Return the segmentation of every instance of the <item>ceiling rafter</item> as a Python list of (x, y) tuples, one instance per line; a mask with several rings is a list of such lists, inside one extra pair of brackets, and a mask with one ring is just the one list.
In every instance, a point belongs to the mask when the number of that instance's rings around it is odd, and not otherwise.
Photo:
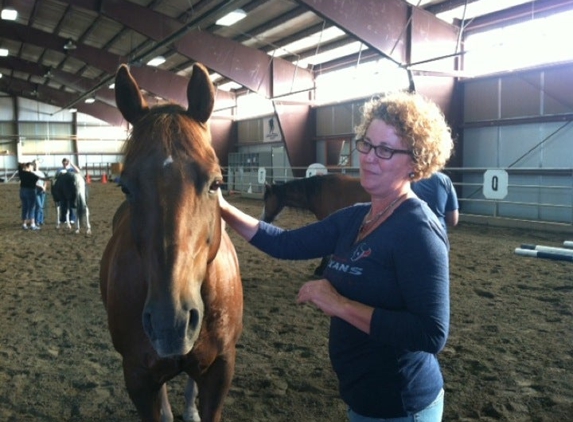
[[(91, 88), (77, 95), (73, 103), (81, 103), (84, 96), (98, 95), (104, 98), (103, 89), (110, 82), (119, 63), (127, 62), (139, 67), (147, 56), (158, 54), (166, 56), (167, 62), (154, 72), (158, 81), (167, 71), (186, 78), (193, 64), (201, 59), (213, 71), (224, 75), (215, 82), (218, 86), (229, 81), (236, 81), (251, 91), (258, 92), (270, 98), (285, 94), (284, 89), (293, 76), (304, 75), (305, 84), (312, 80), (313, 74), (340, 67), (344, 64), (387, 56), (404, 66), (413, 61), (430, 63), (432, 58), (407, 37), (419, 37), (422, 31), (418, 29), (421, 22), (433, 31), (447, 25), (435, 17), (436, 13), (446, 12), (467, 4), (478, 3), (483, 0), (434, 0), (422, 8), (415, 8), (416, 1), (394, 0), (329, 2), (312, 0), (156, 0), (143, 3), (138, 0), (16, 0), (17, 7), (21, 13), (22, 24), (28, 31), (52, 28), (49, 32), (42, 32), (44, 38), (59, 36), (57, 46), (39, 39), (33, 41), (23, 34), (17, 39), (2, 36), (2, 30), (11, 23), (1, 22), (0, 43), (9, 44), (12, 55), (74, 75), (86, 87), (91, 80)], [(573, 7), (573, 0), (527, 0), (524, 5), (477, 17), (466, 26), (468, 31), (479, 30), (521, 13), (524, 19), (533, 10), (536, 15)], [(359, 56), (353, 54), (320, 63), (311, 72), (295, 67), (290, 61), (311, 58), (318, 51), (327, 51), (350, 43), (359, 40), (371, 47)], [(272, 51), (333, 26), (343, 29), (345, 36), (295, 51), (291, 55), (272, 58)], [(39, 75), (7, 69), (7, 74), (65, 91), (72, 85), (63, 83), (61, 78), (43, 78)], [(229, 29), (218, 26), (214, 21), (224, 13), (235, 8), (244, 8), (248, 17)], [(222, 53), (214, 54), (206, 44), (201, 51), (194, 43), (193, 37), (201, 43), (214, 40), (214, 45), (233, 57), (224, 57)], [(72, 38), (78, 45), (78, 49), (64, 53), (60, 39)], [(169, 94), (153, 92), (150, 87), (150, 93), (170, 100)], [(169, 75), (163, 84), (174, 82)], [(176, 48), (176, 43), (182, 44), (185, 39), (185, 47)], [(99, 45), (97, 36), (104, 34)], [(412, 27), (404, 32), (405, 24)], [(275, 85), (282, 90), (275, 93)], [(275, 81), (284, 76), (285, 81)], [(291, 72), (284, 72), (289, 65)], [(280, 75), (274, 72), (280, 67)], [(441, 52), (436, 56), (447, 56)]]

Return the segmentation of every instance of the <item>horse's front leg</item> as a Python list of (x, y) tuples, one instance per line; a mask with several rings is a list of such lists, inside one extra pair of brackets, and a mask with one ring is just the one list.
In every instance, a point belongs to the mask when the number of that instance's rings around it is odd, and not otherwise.
[[(69, 218), (70, 211), (71, 207), (68, 203), (64, 201), (59, 203), (57, 213), (58, 229), (60, 225), (60, 224), (64, 224), (67, 229), (71, 231), (71, 226)], [(63, 215), (65, 215), (65, 220), (63, 219)]]
[(60, 229), (60, 207), (59, 203), (56, 203), (56, 229)]
[(89, 208), (86, 206), (84, 215), (86, 228), (86, 234), (91, 234), (91, 226), (89, 216)]
[[(78, 212), (78, 209), (76, 209), (76, 220), (73, 225), (75, 225), (76, 229), (75, 230), (75, 234), (79, 234), (80, 232), (81, 226), (81, 222), (82, 218)], [(71, 214), (71, 209), (70, 212)]]
[(236, 350), (233, 349), (224, 356), (218, 357), (207, 371), (201, 378), (199, 384), (198, 398), (199, 396), (199, 414), (202, 422), (220, 422), (222, 415), (224, 400), (227, 395), (230, 388), (235, 366)]
[(161, 388), (160, 392), (161, 408), (161, 422), (173, 422), (174, 418), (173, 416), (171, 407), (168, 399), (167, 390), (167, 385), (165, 382)]
[[(86, 229), (86, 234), (89, 235), (91, 234), (91, 226), (89, 218), (89, 209), (86, 205), (85, 208), (81, 209), (78, 207), (76, 210), (76, 229), (75, 233), (78, 234), (82, 231), (81, 230), (82, 225), (84, 225)], [(82, 212), (77, 212), (80, 211)]]
[(66, 212), (66, 223), (65, 221), (66, 227), (69, 231), (70, 230), (72, 229), (70, 221), (70, 215), (71, 209), (68, 205)]
[(167, 389), (166, 384), (160, 384), (154, 381), (150, 373), (140, 368), (127, 367), (124, 362), (124, 377), (128, 393), (137, 410), (142, 422), (173, 422), (173, 416), (167, 395)]
[(189, 377), (186, 385), (185, 392), (185, 407), (183, 415), (183, 420), (186, 422), (201, 422), (201, 418), (200, 418), (196, 404), (196, 400), (198, 395), (198, 388), (196, 383), (193, 378)]

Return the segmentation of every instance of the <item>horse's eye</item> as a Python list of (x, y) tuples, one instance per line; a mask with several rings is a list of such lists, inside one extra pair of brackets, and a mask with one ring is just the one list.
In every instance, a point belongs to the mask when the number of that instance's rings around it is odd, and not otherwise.
[(214, 193), (221, 187), (223, 183), (222, 180), (214, 180), (209, 187), (209, 193)]

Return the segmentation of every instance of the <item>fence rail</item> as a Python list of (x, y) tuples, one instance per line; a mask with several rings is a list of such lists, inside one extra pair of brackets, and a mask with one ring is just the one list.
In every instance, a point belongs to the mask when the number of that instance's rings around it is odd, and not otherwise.
[[(573, 168), (448, 168), (443, 171), (450, 176), (456, 188), (460, 205), (461, 220), (498, 225), (560, 230), (566, 232), (573, 232)], [(223, 169), (227, 191), (262, 200), (265, 183), (284, 183), (295, 178), (292, 174), (308, 174), (308, 168), (279, 167), (239, 166), (231, 165)], [(81, 168), (95, 180), (105, 174), (110, 181), (119, 176), (118, 165), (122, 160), (121, 154), (62, 154), (43, 157), (42, 170), (52, 176), (61, 166), (61, 159), (67, 157), (79, 164)], [(16, 157), (0, 156), (0, 177), (6, 182), (12, 180), (16, 172), (17, 162)], [(507, 179), (502, 186), (497, 186), (501, 194), (494, 198), (488, 197), (488, 183), (487, 174), (492, 171), (504, 175)], [(326, 169), (329, 173), (342, 173), (359, 177), (359, 168), (334, 166)], [(36, 156), (20, 157), (31, 162)]]
[[(444, 170), (453, 180), (458, 196), (462, 221), (474, 221), (480, 223), (508, 226), (537, 228), (551, 230), (573, 231), (573, 168), (448, 168)], [(264, 191), (264, 183), (282, 183), (295, 178), (285, 179), (285, 175), (295, 168), (265, 168), (266, 178), (262, 184), (259, 175), (260, 168), (239, 166), (235, 167), (230, 166), (226, 170), (227, 190), (250, 197), (262, 199)], [(507, 193), (503, 198), (489, 199), (484, 192), (485, 173), (492, 170), (507, 173)], [(359, 168), (333, 167), (328, 169), (328, 173), (344, 173), (359, 177)], [(272, 177), (278, 173), (279, 177)]]

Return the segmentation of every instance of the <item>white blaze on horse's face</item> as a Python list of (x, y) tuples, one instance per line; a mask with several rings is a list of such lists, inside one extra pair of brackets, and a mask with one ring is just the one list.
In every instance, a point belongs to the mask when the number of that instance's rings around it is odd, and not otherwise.
[(169, 165), (173, 164), (174, 161), (171, 155), (167, 157), (163, 163), (163, 167), (167, 167)]

